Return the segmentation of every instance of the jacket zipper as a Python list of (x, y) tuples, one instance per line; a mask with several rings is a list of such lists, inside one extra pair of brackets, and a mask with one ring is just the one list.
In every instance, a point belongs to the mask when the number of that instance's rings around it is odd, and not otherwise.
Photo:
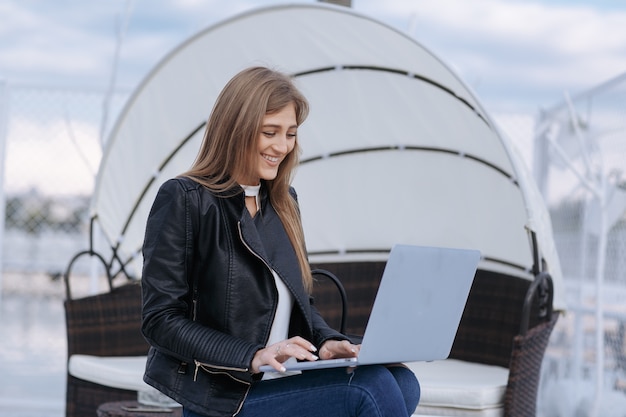
[[(235, 377), (226, 371), (233, 371), (248, 372), (248, 368), (227, 367), (221, 366), (217, 366), (204, 363), (194, 359), (195, 365), (194, 376), (193, 381), (197, 382), (197, 375), (200, 368), (209, 373), (214, 374), (224, 374), (235, 381), (242, 383), (246, 386), (246, 391), (243, 398), (239, 403), (238, 407), (234, 413), (233, 417), (239, 414), (248, 395), (252, 384), (249, 382)], [(271, 267), (266, 263), (264, 259), (251, 249), (249, 245), (244, 240), (241, 228), (241, 223), (238, 221), (238, 231), (240, 239), (249, 252), (262, 261), (265, 266), (271, 271)], [(195, 321), (196, 300), (194, 300), (194, 319)]]
[(251, 388), (251, 384), (248, 384), (246, 391), (242, 400), (239, 404), (238, 408), (237, 409), (233, 415), (233, 417), (237, 415), (241, 410), (243, 406)]
[[(235, 377), (224, 371), (231, 371), (248, 372), (249, 368), (226, 367), (222, 366), (208, 364), (201, 362), (197, 360), (194, 360), (195, 364), (194, 379), (193, 377), (194, 382), (197, 381), (197, 374), (199, 369), (202, 368), (204, 371), (215, 374), (226, 374), (232, 379), (239, 382), (243, 383), (247, 385), (252, 385), (248, 382)], [(262, 261), (267, 268), (271, 271), (271, 267), (266, 263), (264, 259), (251, 249), (249, 245), (244, 240), (241, 228), (241, 222), (238, 222), (238, 231), (240, 239), (249, 252)], [(225, 372), (219, 372), (213, 371), (210, 369), (214, 369), (223, 371)], [(196, 300), (194, 300), (194, 317), (195, 313), (196, 306), (195, 304)]]
[[(273, 274), (273, 270), (269, 264), (259, 255), (247, 244), (243, 236), (242, 230), (241, 227), (241, 223), (239, 220), (237, 224), (238, 228), (238, 231), (240, 240), (242, 243), (251, 254), (257, 258), (265, 265), (269, 272)], [(274, 316), (276, 313), (276, 305), (274, 305), (273, 308)], [(266, 335), (266, 338), (269, 338), (269, 335)]]
[(272, 271), (272, 269), (263, 258), (256, 253), (246, 242), (243, 236), (243, 235), (241, 227), (241, 223), (239, 220), (237, 224), (238, 226), (238, 231), (240, 239), (243, 244), (248, 250), (248, 251), (256, 257), (263, 262), (263, 263), (268, 269), (268, 270)]
[[(230, 378), (236, 381), (245, 385), (246, 387), (245, 393), (243, 399), (239, 403), (237, 408), (233, 414), (233, 417), (237, 415), (241, 410), (246, 399), (252, 384), (249, 382), (235, 377), (228, 372), (224, 371), (239, 371), (246, 372), (249, 370), (246, 368), (226, 367), (210, 365), (194, 360), (196, 367), (195, 366), (194, 377), (193, 379), (196, 383), (198, 370), (201, 368), (206, 372), (213, 374), (219, 374), (226, 375)], [(215, 371), (209, 368), (223, 370), (223, 372)]]
[[(232, 379), (250, 386), (250, 383), (242, 379), (236, 378), (226, 371), (231, 371), (248, 372), (249, 368), (228, 367), (209, 364), (204, 363), (194, 359), (195, 365), (194, 376), (193, 380), (197, 382), (197, 375), (200, 368), (207, 372), (215, 374), (226, 374)], [(193, 308), (194, 322), (196, 317), (197, 301), (194, 297), (193, 304)], [(224, 372), (218, 372), (211, 370), (214, 369), (222, 371)], [(239, 232), (241, 237), (241, 232), (238, 221)]]
[[(250, 253), (263, 262), (263, 263), (268, 269), (272, 274), (273, 270), (267, 262), (260, 256), (245, 242), (242, 231), (241, 227), (241, 223), (239, 220), (237, 224), (238, 228), (238, 231), (240, 239), (243, 244), (248, 250)], [(276, 308), (274, 308), (274, 315), (276, 311)]]
[[(250, 383), (242, 379), (236, 378), (227, 372), (225, 371), (232, 371), (247, 372), (248, 368), (227, 367), (223, 366), (218, 366), (204, 363), (194, 359), (195, 365), (194, 378), (194, 382), (197, 381), (197, 375), (200, 368), (209, 373), (216, 374), (224, 374), (228, 375), (231, 379), (245, 384), (250, 385)], [(214, 371), (219, 370), (221, 371)]]

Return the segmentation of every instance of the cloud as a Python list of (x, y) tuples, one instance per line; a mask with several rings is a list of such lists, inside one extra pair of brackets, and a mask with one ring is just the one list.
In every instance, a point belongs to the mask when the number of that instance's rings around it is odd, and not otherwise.
[[(353, 0), (354, 11), (380, 20), (410, 34), (450, 65), (491, 107), (511, 106), (531, 110), (560, 99), (563, 91), (580, 91), (612, 77), (626, 70), (626, 11), (620, 7), (605, 8), (604, 2), (560, 2), (508, 0), (415, 0)], [(62, 0), (51, 2), (21, 2), (17, 0), (5, 0), (0, 6), (1, 15), (9, 16), (0, 28), (0, 77), (12, 80), (41, 83), (47, 81), (105, 87), (109, 81), (115, 48), (116, 28), (127, 6), (132, 5), (128, 31), (123, 41), (118, 71), (118, 84), (128, 88), (134, 88), (159, 60), (190, 36), (217, 22), (253, 8), (274, 5), (281, 2), (268, 0), (243, 0), (225, 2), (220, 0), (165, 0), (161, 2), (113, 0), (105, 2)]]
[(119, 28), (126, 29), (121, 45), (118, 78), (121, 85), (133, 88), (161, 58), (189, 37), (211, 24), (245, 10), (255, 7), (255, 3), (271, 3), (260, 1), (242, 1), (232, 2), (197, 0), (151, 2), (143, 0), (130, 1), (114, 0), (104, 2), (67, 0), (58, 0), (54, 2), (20, 2), (16, 0), (4, 0), (0, 6), (0, 14), (11, 18), (4, 19), (0, 29), (0, 77), (18, 83), (86, 85), (93, 87), (105, 87), (110, 79)]
[(626, 11), (618, 9), (603, 9), (596, 4), (554, 3), (534, 1), (484, 0), (463, 1), (455, 0), (422, 0), (418, 2), (393, 1), (378, 4), (368, 3), (372, 13), (409, 30), (413, 36), (454, 68), (478, 93), (492, 102), (519, 97), (519, 101), (526, 100), (526, 94), (533, 93), (535, 107), (560, 99), (563, 91), (576, 91), (588, 88), (626, 71)]
[[(532, 136), (528, 115), (535, 115), (540, 108), (562, 101), (565, 92), (575, 94), (626, 71), (626, 8), (614, 6), (619, 2), (488, 0), (352, 0), (354, 11), (378, 19), (414, 37), (456, 71), (473, 90), (489, 111), (496, 114), (499, 121), (526, 140)], [(116, 40), (116, 29), (128, 4), (132, 6), (127, 32), (122, 44), (117, 83), (126, 90), (134, 88), (163, 57), (191, 36), (213, 24), (254, 8), (282, 3), (269, 0), (165, 0), (161, 1), (139, 0), (78, 1), (74, 0), (37, 1), (5, 0), (0, 3), (0, 78), (15, 83), (32, 83), (40, 85), (105, 88), (110, 79)], [(53, 193), (68, 189), (90, 192), (94, 176), (69, 138), (63, 119), (52, 127), (33, 121), (18, 121), (23, 133), (9, 132), (11, 138), (34, 137), (40, 141), (12, 140), (8, 148), (7, 179), (20, 179), (9, 187), (26, 187), (30, 184), (43, 184)], [(94, 168), (99, 160), (98, 122), (78, 122), (75, 126), (77, 140)], [(46, 167), (45, 181), (33, 170), (33, 166)], [(60, 132), (58, 137), (50, 137), (49, 131)], [(299, 0), (305, 4), (315, 0)]]
[(98, 125), (73, 119), (69, 124), (67, 120), (54, 118), (46, 122), (25, 117), (13, 117), (9, 126), (8, 136), (14, 139), (8, 142), (6, 163), (7, 181), (4, 189), (10, 193), (18, 193), (34, 188), (45, 194), (57, 195), (78, 193), (88, 195), (93, 191), (95, 175), (101, 156), (101, 151), (98, 138)]
[(65, 2), (55, 3), (59, 8), (50, 8), (48, 2), (37, 2), (37, 9), (28, 3), (9, 2), (5, 3), (3, 13), (7, 13), (12, 17), (3, 20), (2, 38), (0, 58), (0, 76), (19, 81), (35, 81), (44, 82), (49, 79), (87, 79), (92, 81), (106, 73), (107, 64), (114, 52), (114, 44), (111, 40), (114, 28), (106, 28), (101, 19), (107, 19), (106, 12), (98, 16), (98, 10), (86, 11), (84, 7), (62, 7)]

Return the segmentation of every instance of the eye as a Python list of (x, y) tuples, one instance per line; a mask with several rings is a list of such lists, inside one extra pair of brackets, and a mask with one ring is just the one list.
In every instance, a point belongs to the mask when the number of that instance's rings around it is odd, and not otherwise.
[(294, 138), (294, 140), (297, 136), (297, 133), (293, 132), (291, 133), (287, 133), (287, 137), (290, 138)]
[(263, 135), (269, 138), (271, 138), (275, 136), (276, 134), (276, 132), (270, 131), (266, 131), (262, 133), (264, 134)]

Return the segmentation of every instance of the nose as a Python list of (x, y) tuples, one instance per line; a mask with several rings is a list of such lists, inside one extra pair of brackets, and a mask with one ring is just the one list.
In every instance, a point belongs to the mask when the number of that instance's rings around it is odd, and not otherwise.
[(274, 151), (279, 153), (282, 154), (287, 154), (289, 151), (289, 141), (286, 134), (281, 134), (276, 136), (276, 140), (273, 142), (272, 147)]

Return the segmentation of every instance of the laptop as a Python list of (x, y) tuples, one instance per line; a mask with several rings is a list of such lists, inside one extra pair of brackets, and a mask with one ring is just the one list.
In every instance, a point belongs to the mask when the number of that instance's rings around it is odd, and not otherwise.
[[(479, 250), (407, 245), (398, 244), (393, 247), (389, 256), (364, 334), (358, 357), (285, 363), (286, 372), (300, 370), (320, 369), (332, 367), (350, 367), (362, 365), (441, 360), (449, 356), (481, 255)], [(263, 372), (278, 372), (268, 364), (259, 368)]]

